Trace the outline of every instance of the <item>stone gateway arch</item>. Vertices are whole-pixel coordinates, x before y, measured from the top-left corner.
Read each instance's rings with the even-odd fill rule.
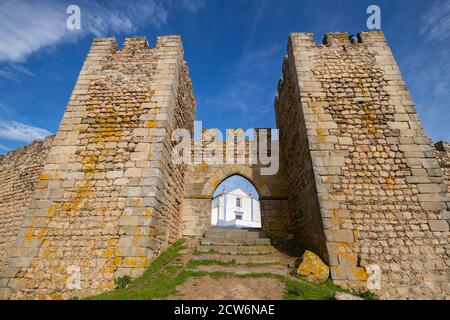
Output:
[[[332,279],[341,286],[364,288],[375,264],[382,273],[379,295],[384,299],[449,298],[449,230],[450,182],[449,145],[444,142],[434,146],[426,135],[402,76],[382,32],[363,32],[352,42],[347,33],[327,33],[321,46],[316,43],[312,34],[295,32],[290,35],[274,105],[279,136],[280,164],[275,175],[261,175],[262,163],[227,164],[196,162],[188,164],[174,164],[171,155],[176,143],[170,137],[177,127],[193,132],[196,103],[180,36],[159,36],[155,48],[150,48],[144,37],[127,38],[122,49],[113,38],[95,39],[83,66],[56,135],[0,156],[0,299],[65,299],[75,296],[84,297],[114,288],[116,279],[124,275],[140,276],[154,258],[182,237],[201,237],[210,223],[211,201],[214,190],[227,177],[238,174],[252,182],[260,194],[262,227],[271,239],[288,239],[315,252],[330,266]],[[245,152],[249,152],[252,141],[245,141]]]

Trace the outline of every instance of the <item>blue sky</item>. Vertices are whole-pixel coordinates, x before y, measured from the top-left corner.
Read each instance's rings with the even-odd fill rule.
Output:
[[[225,186],[228,192],[235,190],[236,188],[240,188],[245,192],[252,192],[253,197],[257,199],[259,199],[259,194],[258,192],[251,182],[241,176],[237,175],[234,175],[229,177],[220,183],[217,187],[213,194],[213,196],[217,196],[219,194],[223,191]]]
[[[158,35],[181,34],[198,104],[197,119],[202,120],[204,127],[232,128],[275,127],[273,103],[289,32],[313,32],[319,44],[325,32],[346,31],[351,34],[366,30],[366,7],[375,3],[382,9],[382,28],[393,50],[414,99],[427,132],[434,141],[450,140],[450,76],[450,0],[418,1],[399,0],[377,1],[353,0],[275,1],[253,0],[191,0],[90,1],[84,0],[58,1],[24,1],[2,0],[0,4],[0,154],[56,131],[92,39],[97,36],[115,36],[121,44],[126,35],[145,35],[153,46]],[[81,9],[81,30],[67,30],[65,26],[67,17],[66,8],[71,4],[77,4]]]

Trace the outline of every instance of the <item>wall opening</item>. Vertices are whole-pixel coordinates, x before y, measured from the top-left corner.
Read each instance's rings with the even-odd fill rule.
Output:
[[[216,189],[213,194],[211,213],[211,226],[242,228],[261,228],[261,211],[260,206],[259,193],[251,182],[245,178],[239,175],[233,175],[221,182]]]

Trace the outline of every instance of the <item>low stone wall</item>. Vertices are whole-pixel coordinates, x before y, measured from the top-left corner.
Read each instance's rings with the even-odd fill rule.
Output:
[[[9,254],[15,244],[19,227],[23,220],[24,211],[28,205],[49,151],[53,140],[53,135],[42,141],[36,141],[29,145],[10,152],[4,155],[0,155],[0,275],[5,271]],[[0,283],[0,287],[5,286]]]

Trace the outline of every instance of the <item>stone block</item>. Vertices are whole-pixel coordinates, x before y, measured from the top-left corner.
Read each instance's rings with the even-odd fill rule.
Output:
[[[106,172],[106,177],[107,179],[111,179],[122,178],[124,174],[123,171],[110,171]]]
[[[444,211],[440,213],[440,215],[442,218],[443,219],[450,220],[450,211]]]
[[[423,209],[429,211],[427,210],[434,211],[438,211],[447,209],[445,203],[441,201],[422,201],[420,204]]]
[[[340,265],[347,266],[356,267],[358,257],[356,253],[348,252],[338,252],[338,256],[339,262]]]
[[[0,300],[9,300],[11,296],[11,290],[8,288],[0,288]]]
[[[331,278],[334,280],[345,280],[347,279],[344,267],[340,266],[331,266],[330,268],[331,274]]]
[[[29,279],[23,278],[12,278],[14,279],[10,279],[9,284],[10,288],[17,289],[26,289],[29,282]]]
[[[333,237],[335,242],[339,242],[352,243],[354,242],[354,236],[352,231],[350,230],[334,230],[333,233]]]
[[[419,183],[418,188],[421,193],[437,193],[442,192],[441,188],[436,184],[420,184]]]
[[[422,166],[426,169],[440,169],[440,166],[437,160],[435,159],[421,159]]]
[[[119,226],[137,226],[139,225],[139,221],[140,217],[138,216],[122,216],[119,221]]]
[[[445,232],[449,231],[449,223],[445,220],[430,220],[429,223],[430,230],[434,232]]]

